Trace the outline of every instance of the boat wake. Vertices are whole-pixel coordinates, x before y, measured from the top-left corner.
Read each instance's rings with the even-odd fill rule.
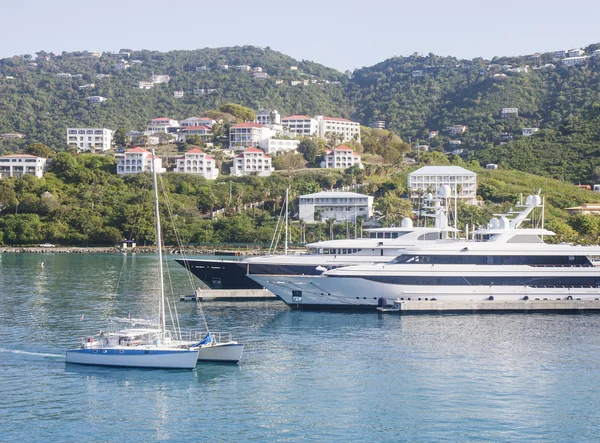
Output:
[[[9,353],[25,355],[36,356],[48,357],[55,358],[64,358],[64,354],[53,354],[34,352],[18,350],[15,350],[0,348],[0,353]]]

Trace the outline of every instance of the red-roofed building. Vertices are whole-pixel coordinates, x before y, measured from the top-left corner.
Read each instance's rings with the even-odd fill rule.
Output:
[[[27,154],[16,154],[10,155],[0,156],[0,178],[17,177],[22,177],[25,175],[33,175],[41,179],[45,170],[47,160],[48,159]]]
[[[317,121],[316,119],[309,117],[305,115],[294,115],[282,118],[281,123],[288,131],[302,136],[312,135],[316,134],[318,130]]]
[[[117,169],[117,174],[121,175],[128,174],[146,172],[151,172],[152,168],[152,155],[150,151],[140,147],[135,147],[126,151],[122,154],[117,154],[115,158],[118,158]],[[156,156],[154,165],[158,174],[166,171],[162,166],[162,159]]]
[[[229,133],[229,148],[236,150],[242,150],[248,147],[258,145],[262,142],[274,136],[276,132],[260,124],[252,122],[246,122],[231,126]]]
[[[185,153],[184,157],[177,159],[176,167],[174,172],[201,175],[207,179],[215,179],[218,177],[219,171],[217,167],[214,158],[208,155],[198,148],[193,148]]]
[[[336,148],[327,152],[325,159],[321,163],[321,168],[343,168],[343,169],[354,166],[363,167],[360,154],[353,152],[352,148],[344,145],[341,145]]]
[[[240,154],[235,157],[233,161],[233,165],[231,169],[231,175],[236,176],[250,175],[267,176],[271,175],[271,174],[274,169],[271,162],[271,157],[267,156],[262,150],[254,147],[250,147]]]

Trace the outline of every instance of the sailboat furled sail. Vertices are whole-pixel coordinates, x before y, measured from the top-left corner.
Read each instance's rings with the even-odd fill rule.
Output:
[[[117,319],[118,322],[127,323],[128,327],[107,333],[101,331],[98,336],[91,336],[83,338],[79,347],[66,351],[66,362],[87,365],[125,367],[163,369],[194,369],[198,361],[209,361],[237,363],[241,358],[243,351],[243,345],[231,340],[214,340],[210,331],[202,340],[198,341],[203,334],[190,332],[183,334],[173,326],[173,330],[167,329],[166,320],[163,263],[162,244],[157,179],[155,167],[155,154],[152,150],[152,175],[153,179],[155,223],[157,246],[157,255],[160,283],[158,303],[159,317],[157,322],[151,322],[134,319]]]

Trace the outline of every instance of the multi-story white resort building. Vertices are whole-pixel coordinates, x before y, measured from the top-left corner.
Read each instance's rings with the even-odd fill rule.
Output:
[[[318,123],[318,135],[322,138],[328,138],[333,134],[338,134],[341,138],[341,143],[354,140],[360,143],[361,140],[360,135],[360,124],[347,119],[333,117],[317,116],[316,119]]]
[[[219,171],[216,166],[215,159],[197,148],[193,148],[185,153],[184,157],[177,159],[176,167],[174,171],[180,173],[201,175],[207,179],[217,179]]]
[[[152,168],[152,155],[150,151],[140,147],[136,147],[131,149],[130,149],[121,154],[117,154],[115,158],[118,158],[117,169],[117,174],[121,175],[145,172],[151,172]],[[155,164],[156,172],[159,173],[165,172],[165,168],[162,167],[162,159],[158,157],[155,157]]]
[[[21,177],[25,175],[32,175],[41,178],[43,175],[45,170],[47,159],[44,158],[26,154],[14,154],[10,155],[0,156],[0,178],[17,177]]]
[[[237,176],[250,175],[254,174],[260,176],[269,176],[274,169],[271,163],[271,157],[267,156],[263,150],[254,147],[250,147],[234,158],[233,165],[231,169],[231,175]]]
[[[292,115],[292,116],[281,118],[281,124],[290,132],[300,136],[307,136],[316,134],[318,129],[317,120],[313,118],[303,115]]]
[[[437,193],[442,185],[449,185],[454,196],[455,184],[459,201],[469,204],[477,204],[476,195],[476,173],[458,166],[425,166],[413,172],[408,175],[408,187],[411,193],[411,197],[415,198],[420,194],[425,194],[429,192]]]
[[[270,138],[275,135],[276,132],[260,124],[251,122],[246,122],[230,126],[229,147],[235,150],[241,150],[253,146],[258,146],[262,141]]]
[[[328,138],[334,135],[339,135],[342,142],[354,140],[360,143],[360,124],[343,118],[320,116],[312,118],[305,115],[293,115],[282,119],[281,123],[286,130],[299,136],[306,136],[315,135],[322,138]]]
[[[365,220],[373,216],[373,197],[366,195],[350,192],[341,192],[326,191],[317,193],[305,195],[299,197],[299,218],[307,222],[324,221],[328,219],[334,219],[339,222],[346,221],[354,223],[359,215]]]
[[[259,110],[256,115],[256,122],[262,125],[277,124],[281,124],[281,116],[277,110]]]
[[[323,168],[348,168],[356,165],[362,168],[361,157],[359,153],[355,153],[349,146],[341,145],[326,153],[324,161],[322,161],[320,166]]]
[[[111,148],[112,144],[113,131],[106,128],[67,128],[67,144],[76,147],[81,151],[106,151]]]

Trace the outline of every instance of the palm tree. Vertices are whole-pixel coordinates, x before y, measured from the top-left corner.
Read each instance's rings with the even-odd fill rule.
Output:
[[[330,239],[333,240],[334,238],[334,232],[335,218],[328,218],[326,221],[326,225],[329,230],[330,234]]]
[[[306,222],[302,219],[300,219],[299,222],[300,238],[300,242],[303,244],[307,243],[306,242]]]

